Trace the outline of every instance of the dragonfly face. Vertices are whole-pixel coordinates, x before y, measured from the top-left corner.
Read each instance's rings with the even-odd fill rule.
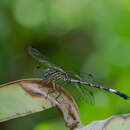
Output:
[[[50,69],[46,69],[44,72],[44,74],[46,74],[52,71]]]
[[[44,69],[43,75],[46,76],[44,77],[48,79],[49,78],[49,74],[50,75],[54,72],[50,69],[46,69],[45,71]]]

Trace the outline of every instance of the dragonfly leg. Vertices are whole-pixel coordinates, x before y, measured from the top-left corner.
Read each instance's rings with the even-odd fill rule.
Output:
[[[45,84],[45,86],[38,87],[41,88],[46,87],[48,85],[50,85],[48,84],[52,81],[48,80]],[[40,82],[40,83],[44,82],[44,80],[43,78]]]
[[[52,86],[54,91],[56,91],[56,85],[54,81],[52,81]]]
[[[49,85],[50,81],[49,79],[46,83],[46,85]]]
[[[58,103],[61,104],[58,100],[58,99],[61,95],[61,89],[59,89],[59,91],[57,92],[59,92],[57,97],[55,98]]]
[[[52,84],[53,90],[48,92],[47,95],[48,98],[48,95],[55,92],[56,90],[56,86],[54,81],[52,81]]]
[[[54,81],[52,81],[52,84],[53,90],[47,93],[47,95],[48,95],[55,92],[56,90],[56,85]],[[61,95],[61,89],[59,87],[58,92],[58,96],[54,99],[60,104],[61,104],[58,100],[58,99]]]

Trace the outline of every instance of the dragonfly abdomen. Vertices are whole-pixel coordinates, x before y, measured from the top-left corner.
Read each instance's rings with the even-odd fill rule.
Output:
[[[125,94],[118,91],[110,88],[106,88],[100,85],[95,84],[82,81],[73,79],[71,79],[71,82],[78,83],[78,84],[82,84],[86,85],[90,87],[94,87],[100,89],[113,93],[125,99],[130,99],[130,97]]]

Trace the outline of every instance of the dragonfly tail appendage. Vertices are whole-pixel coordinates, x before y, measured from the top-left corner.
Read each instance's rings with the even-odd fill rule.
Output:
[[[106,88],[104,87],[99,85],[95,85],[97,88],[102,89],[109,92],[113,93],[125,99],[130,99],[130,97],[123,93],[116,90],[110,88]]]
[[[109,89],[116,92],[112,92],[119,96],[127,100],[128,99],[130,99],[130,97],[125,94],[115,90],[111,89]]]

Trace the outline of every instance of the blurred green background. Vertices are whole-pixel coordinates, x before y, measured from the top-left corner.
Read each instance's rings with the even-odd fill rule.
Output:
[[[41,51],[53,61],[61,66],[66,70],[81,71],[94,74],[94,80],[97,80],[99,84],[119,90],[130,95],[130,23],[130,1],[126,0],[108,0],[110,1],[98,0],[95,1],[89,0],[21,0],[0,0],[0,74],[1,72],[0,80],[0,84],[23,78],[30,78],[34,77],[33,70],[35,66],[35,62],[28,54],[27,49],[30,44]],[[130,101],[126,101],[116,95],[107,93],[102,91],[94,91],[95,101],[95,105],[88,104],[82,100],[76,102],[78,103],[82,121],[84,125],[88,124],[94,120],[102,120],[112,115],[126,113],[130,113]],[[64,122],[62,121],[60,113],[54,108],[38,113],[1,123],[0,124],[0,129],[5,130],[45,130],[49,129],[58,130],[68,129],[64,127]]]

